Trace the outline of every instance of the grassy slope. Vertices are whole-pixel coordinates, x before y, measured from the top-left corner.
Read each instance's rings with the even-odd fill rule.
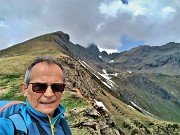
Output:
[[[176,102],[180,97],[178,89],[180,86],[179,77],[164,75],[156,74],[141,74],[141,76],[138,74],[130,74],[126,73],[128,74],[119,75],[119,77],[118,78],[114,78],[114,82],[119,85],[119,89],[124,93],[128,93],[130,98],[128,100],[132,101],[145,110],[157,116],[161,119],[167,120],[169,121],[180,122],[180,108],[176,105],[173,102],[173,97],[171,100],[163,99],[157,94],[155,94],[154,89],[158,89],[159,86],[175,96]],[[144,76],[147,80],[147,81],[140,78]],[[150,79],[151,83],[145,83],[148,81],[149,82]],[[140,82],[141,80],[141,86],[140,84],[139,86]],[[139,78],[141,79],[136,79]]]
[[[180,90],[179,92],[180,84],[180,76],[171,76],[159,74],[158,75],[152,74],[151,75],[147,74],[146,76],[151,80],[160,86],[164,89],[168,91],[174,98],[180,102]],[[163,107],[167,109],[163,109],[167,112],[160,114],[162,115],[169,118],[169,120],[171,120],[175,121],[180,122],[180,107],[178,107],[172,102],[165,100],[163,101],[166,103]],[[168,111],[165,110],[169,110],[169,114],[168,115]],[[159,106],[158,108],[160,108]],[[162,110],[162,107],[161,108]]]

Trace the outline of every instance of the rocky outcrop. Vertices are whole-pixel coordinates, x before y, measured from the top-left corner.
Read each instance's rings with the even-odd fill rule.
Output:
[[[135,119],[133,123],[124,122],[123,125],[123,127],[131,131],[131,135],[180,135],[180,126],[179,124],[169,123],[167,124],[163,123],[155,124],[152,122],[146,124],[148,125],[145,125],[142,123],[136,120]]]
[[[97,46],[98,45],[96,45],[93,43],[91,44],[87,47],[86,48],[89,53],[98,57],[100,54],[100,52]]]
[[[160,87],[156,84],[147,78],[140,76],[133,76],[127,81],[131,81],[130,82],[135,84],[135,85],[141,89],[146,90],[150,93],[159,97],[163,99],[170,100],[172,96],[171,95],[169,92],[164,89]]]
[[[77,117],[81,117],[81,120],[75,122],[72,126],[72,128],[86,128],[90,134],[91,133],[93,135],[124,135],[123,131],[117,128],[116,124],[112,117],[109,115],[107,111],[97,107],[98,106],[91,106],[93,107],[83,108],[76,108],[70,111],[70,115],[72,116],[72,115]]]
[[[69,43],[70,37],[69,35],[59,31],[60,32],[57,32],[51,34],[56,36],[61,40],[67,43]]]

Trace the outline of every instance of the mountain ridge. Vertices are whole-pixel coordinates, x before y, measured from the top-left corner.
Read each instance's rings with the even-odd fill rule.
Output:
[[[122,69],[122,71],[132,70],[135,72],[153,72],[165,74],[169,73],[176,74],[180,74],[180,71],[178,70],[180,66],[180,44],[178,43],[171,42],[161,46],[150,46],[146,45],[142,46],[139,46],[128,51],[123,52],[119,53],[113,53],[108,55],[106,51],[100,52],[97,46],[93,43],[89,44],[89,46],[85,48],[80,45],[76,44],[74,47],[74,44],[70,42],[70,38],[68,34],[65,34],[61,32],[57,32],[54,34],[52,34],[57,36],[66,43],[68,43],[66,45],[62,44],[65,50],[67,50],[77,58],[84,60],[90,60],[94,62],[102,62],[104,61],[109,65],[119,69]],[[170,69],[175,69],[174,72],[169,72]],[[139,65],[137,67],[136,63],[143,63]],[[131,66],[136,65],[136,67]],[[122,65],[126,65],[125,67]],[[163,70],[161,69],[159,68],[163,68]],[[59,42],[58,40],[57,43]]]
[[[88,102],[93,102],[95,98],[103,102],[110,111],[111,114],[115,119],[118,128],[122,131],[127,134],[135,132],[142,133],[159,133],[154,129],[161,130],[164,134],[170,131],[165,130],[167,129],[174,133],[176,132],[176,128],[170,129],[173,124],[168,128],[166,124],[158,125],[157,119],[176,122],[180,121],[180,117],[178,112],[180,112],[179,105],[180,94],[178,91],[180,87],[179,76],[172,74],[168,74],[164,71],[165,74],[149,71],[139,72],[130,68],[125,68],[125,70],[116,68],[113,66],[119,67],[112,60],[118,59],[119,56],[125,56],[119,60],[127,60],[127,58],[133,54],[129,51],[139,50],[139,48],[144,49],[144,47],[135,48],[125,52],[121,53],[108,54],[104,51],[101,53],[95,44],[90,44],[90,46],[86,48],[78,44],[73,44],[70,40],[69,35],[62,32],[56,32],[54,33],[46,34],[0,51],[0,59],[1,63],[0,70],[0,78],[4,78],[4,76],[14,75],[14,74],[18,76],[23,73],[22,68],[34,57],[41,54],[50,54],[57,57],[62,63],[65,68],[65,73],[70,90],[78,89],[83,96],[89,100]],[[151,114],[152,118],[145,115],[137,112],[129,106],[133,106],[131,102]],[[175,52],[169,54],[178,53],[178,49],[171,49],[176,47],[180,44],[168,43],[162,50],[166,51],[170,50]],[[138,123],[142,123],[144,132],[138,127]],[[145,50],[148,52],[151,47],[145,46]],[[152,127],[146,123],[151,123]],[[157,127],[162,125],[162,129]],[[177,57],[177,61],[179,62],[179,57]],[[158,50],[153,47],[156,52]],[[148,55],[144,55],[142,59]],[[150,131],[145,130],[150,128]],[[4,82],[0,80],[1,83]]]
[[[117,53],[108,54],[104,51],[100,52],[98,48],[94,43],[90,44],[89,45],[89,46],[85,48],[78,44],[73,44],[70,40],[70,39],[69,35],[64,33],[60,31],[44,35],[30,40],[29,41],[33,42],[39,41],[45,41],[57,44],[63,49],[70,55],[72,55],[78,59],[84,60],[88,62],[90,64],[89,60],[96,63],[104,63],[109,66],[114,68],[121,69],[122,73],[123,71],[132,70],[133,72],[137,72],[139,73],[143,72],[158,73],[167,74],[180,75],[180,69],[179,71],[180,63],[180,43],[177,43],[171,42],[161,46],[156,46],[142,45],[132,49],[128,51]],[[171,69],[174,69],[172,73]],[[2,52],[4,50],[1,50],[1,54]],[[12,47],[9,48],[13,48],[13,45]]]

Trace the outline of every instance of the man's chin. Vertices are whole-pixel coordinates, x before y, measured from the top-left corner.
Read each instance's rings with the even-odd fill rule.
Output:
[[[53,115],[54,113],[54,109],[47,108],[43,108],[45,109],[39,110],[39,111],[44,114],[49,115]]]

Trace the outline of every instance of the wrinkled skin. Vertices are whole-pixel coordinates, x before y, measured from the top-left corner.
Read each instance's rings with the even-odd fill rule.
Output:
[[[51,88],[51,86],[48,86],[46,91],[43,93],[37,93],[32,91],[32,84],[29,84],[27,87],[25,83],[23,83],[22,88],[24,95],[25,96],[26,96],[31,106],[38,111],[43,113],[46,114],[53,116],[55,109],[59,106],[60,100],[61,96],[62,98],[62,93],[60,92],[56,92],[54,93]],[[63,72],[59,66],[55,64],[47,64],[46,62],[42,62],[37,64],[32,68],[32,71],[30,83],[34,83],[36,82],[52,84],[53,83],[64,83],[64,76]]]

